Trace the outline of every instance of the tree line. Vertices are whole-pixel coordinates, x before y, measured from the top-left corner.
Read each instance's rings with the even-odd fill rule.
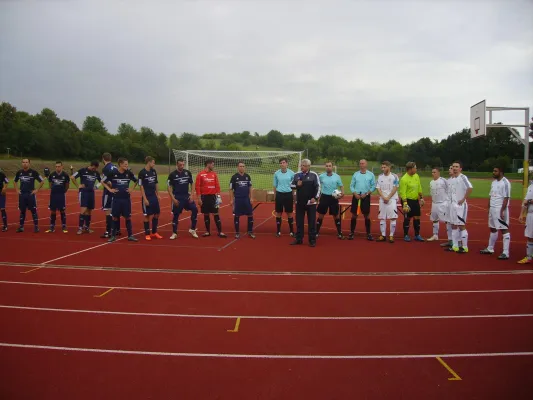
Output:
[[[499,165],[508,170],[512,165],[512,159],[523,159],[523,145],[505,128],[489,128],[487,136],[471,140],[469,129],[462,129],[441,140],[425,137],[406,145],[399,143],[391,132],[391,139],[384,143],[368,142],[361,139],[350,140],[334,135],[327,135],[316,138],[311,133],[293,134],[284,134],[277,130],[272,130],[265,134],[246,131],[235,133],[205,133],[201,136],[190,133],[173,134],[157,133],[150,128],[143,126],[138,129],[127,123],[121,123],[116,132],[109,132],[102,120],[96,116],[87,116],[80,128],[70,120],[60,119],[52,109],[46,108],[34,115],[18,110],[11,103],[3,102],[0,106],[0,153],[6,153],[9,147],[12,155],[34,157],[45,159],[84,160],[99,159],[103,152],[112,152],[115,157],[126,156],[133,162],[142,162],[145,156],[150,155],[159,160],[167,160],[170,149],[211,150],[251,150],[262,147],[299,151],[303,150],[314,163],[327,159],[338,163],[344,161],[355,163],[362,158],[379,161],[388,160],[401,167],[408,161],[415,161],[419,167],[436,166],[445,167],[457,159],[462,161],[466,170],[491,171],[494,165]]]

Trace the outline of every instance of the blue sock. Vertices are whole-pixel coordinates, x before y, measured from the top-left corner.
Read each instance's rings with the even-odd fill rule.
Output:
[[[132,228],[132,224],[131,219],[127,219],[126,222],[126,226],[128,234],[128,237],[133,235]]]
[[[24,227],[26,212],[25,210],[20,212],[20,227]]]
[[[80,214],[79,221],[79,229],[82,229],[84,226],[85,220],[85,216],[82,214]]]
[[[197,223],[197,219],[198,211],[195,209],[193,209],[191,216],[191,228],[192,230],[196,230]]]
[[[236,234],[239,234],[240,220],[239,216],[234,216],[234,222],[235,230]]]
[[[177,234],[178,230],[179,219],[179,215],[175,214],[173,216],[172,225],[173,233],[176,234]]]
[[[56,213],[51,213],[50,218],[50,227],[53,228],[55,227],[56,217]]]
[[[67,223],[66,218],[66,214],[64,210],[62,211],[61,212],[61,218],[62,226],[66,228]]]
[[[31,211],[32,213],[34,225],[36,228],[38,225],[38,216],[37,211],[38,210],[34,209]]]
[[[89,214],[90,215],[86,215],[86,225],[87,229],[89,229],[91,222],[91,217],[93,217]]]
[[[149,224],[150,225],[148,221],[145,221],[144,224],[145,235],[148,236],[150,235],[150,228]]]
[[[253,230],[254,219],[253,216],[248,216],[248,231],[250,234]]]

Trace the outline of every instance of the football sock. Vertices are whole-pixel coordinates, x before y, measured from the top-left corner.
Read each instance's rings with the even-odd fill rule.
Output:
[[[152,234],[153,234],[157,233],[158,225],[158,217],[153,217],[152,222]]]
[[[371,231],[371,221],[369,217],[365,216],[365,226],[367,235],[370,235]]]
[[[253,216],[248,216],[248,231],[250,234],[253,230],[254,219]]]
[[[144,224],[145,235],[147,236],[150,235],[150,225],[149,221],[145,221]]]
[[[322,223],[323,220],[319,218],[318,220],[317,218],[316,229],[316,230],[317,235],[320,231],[320,230]]]
[[[61,218],[62,226],[66,228],[67,225],[66,214],[64,210],[62,210],[61,213]]]
[[[459,229],[453,229],[452,227],[452,235],[453,247],[459,247],[460,234]]]
[[[179,219],[179,215],[175,214],[173,214],[172,227],[173,233],[176,234],[177,234],[178,230]]]
[[[289,227],[290,233],[294,233],[294,229],[293,227],[294,223],[294,219],[293,217],[289,217],[288,220]]]
[[[409,233],[410,222],[410,218],[406,217],[405,216],[403,226],[404,232],[404,236],[407,236]]]
[[[509,256],[511,236],[509,232],[503,235],[503,253]]]
[[[237,234],[241,233],[239,232],[240,224],[240,217],[236,215],[234,217],[234,221],[235,233]]]
[[[339,217],[335,217],[335,219],[334,219],[337,230],[338,235],[342,235],[341,224],[341,219]]]
[[[353,233],[355,232],[356,226],[357,221],[355,217],[352,217],[351,222],[350,228],[350,232]]]
[[[420,220],[419,218],[415,218],[413,222],[415,236],[419,236],[420,234]]]
[[[5,209],[2,209],[1,212],[2,217],[3,225],[7,227],[7,214]]]
[[[380,228],[381,236],[385,237],[386,235],[386,220],[380,220]]]
[[[192,210],[191,216],[191,228],[192,230],[196,230],[197,223],[197,219],[198,211],[196,208]]]
[[[462,247],[467,248],[468,246],[468,233],[466,229],[460,232],[460,236],[462,243]]]
[[[397,221],[398,220],[394,219],[390,221],[390,232],[389,234],[391,237],[394,236],[395,231],[396,227]]]
[[[132,228],[132,224],[131,219],[127,219],[125,224],[128,233],[128,237],[132,236],[133,235]]]
[[[276,232],[279,234],[281,232],[281,228],[282,218],[280,217],[276,217]]]
[[[489,238],[488,249],[494,251],[494,246],[498,238],[498,231],[494,232],[491,232]]]
[[[527,253],[526,253],[528,258],[533,258],[533,242],[528,241],[527,244]]]
[[[210,233],[210,219],[209,214],[204,214],[204,220],[206,232]]]
[[[215,223],[219,234],[220,233],[222,232],[222,229],[220,217],[217,213],[214,217]]]
[[[433,236],[434,236],[438,237],[439,227],[439,222],[437,221],[438,222],[433,222]]]

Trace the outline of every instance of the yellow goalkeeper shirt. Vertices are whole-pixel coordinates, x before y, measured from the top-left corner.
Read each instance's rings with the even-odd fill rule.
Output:
[[[402,176],[400,181],[399,190],[400,196],[403,202],[408,199],[413,200],[417,200],[422,192],[422,188],[419,175],[416,173],[411,176],[407,173]]]

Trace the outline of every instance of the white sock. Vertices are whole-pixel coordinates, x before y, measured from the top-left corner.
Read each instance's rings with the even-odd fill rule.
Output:
[[[447,228],[447,233],[448,241],[453,241],[452,232],[452,227],[451,223],[448,223],[446,224]]]
[[[459,229],[452,229],[452,235],[453,247],[459,247],[459,245],[458,243],[460,239],[460,234]]]
[[[510,244],[510,240],[511,236],[509,232],[503,235],[503,254],[509,256]]]
[[[385,237],[386,235],[386,220],[380,220],[380,231],[382,236]]]
[[[394,236],[395,231],[396,227],[397,220],[396,219],[392,219],[391,221],[390,219],[390,235],[391,237]]]
[[[439,222],[433,222],[433,236],[434,236],[438,237],[439,227]]]
[[[498,238],[498,231],[494,232],[491,232],[489,238],[488,249],[494,251],[494,246]]]
[[[462,243],[462,247],[467,248],[468,246],[468,233],[466,229],[460,232],[460,236]]]
[[[528,241],[527,246],[527,257],[531,259],[532,257],[533,259],[533,242]]]

